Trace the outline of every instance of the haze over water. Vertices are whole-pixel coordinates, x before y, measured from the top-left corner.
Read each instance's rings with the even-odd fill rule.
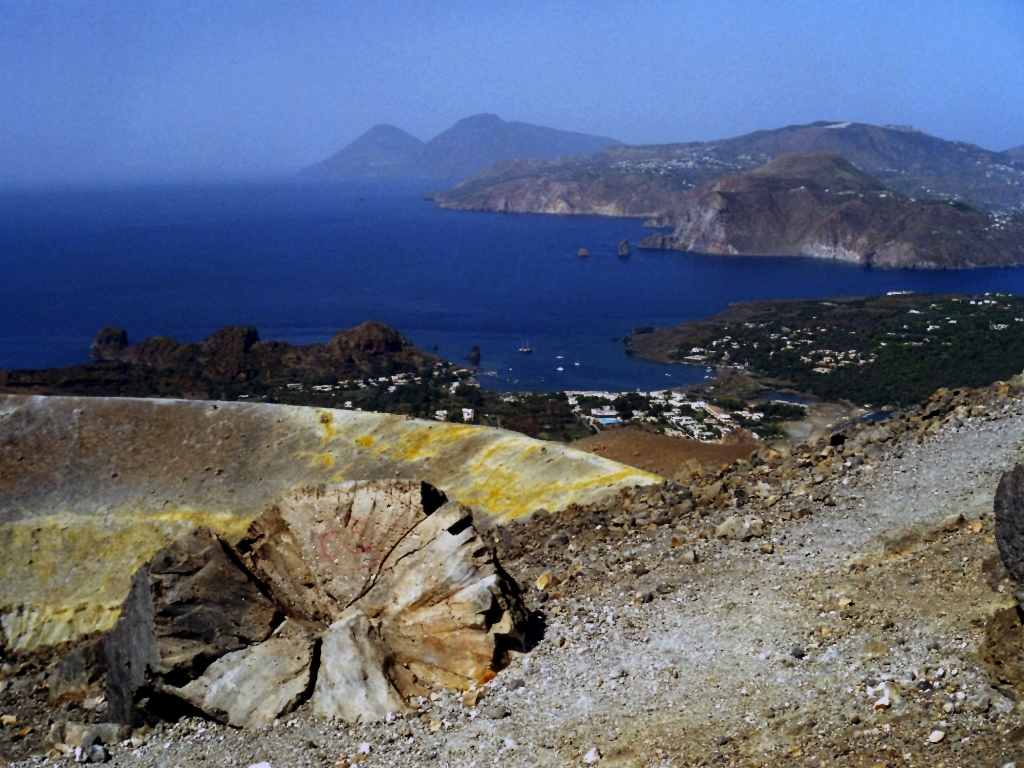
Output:
[[[883,272],[804,258],[742,258],[634,250],[630,259],[617,258],[614,248],[623,237],[634,243],[649,232],[635,219],[492,214],[437,210],[420,195],[438,184],[365,182],[323,185],[294,183],[148,186],[0,193],[0,369],[64,366],[85,361],[92,336],[103,325],[125,326],[133,343],[156,334],[194,342],[225,325],[254,325],[262,338],[304,343],[327,341],[335,331],[373,318],[393,325],[420,346],[457,363],[475,344],[482,350],[481,368],[500,373],[482,380],[488,388],[516,390],[662,388],[700,380],[707,369],[657,365],[625,355],[621,339],[633,326],[670,325],[722,311],[731,302],[759,299],[808,298],[913,290],[919,292],[1024,292],[1024,269]],[[589,259],[575,256],[581,246],[591,250]],[[516,351],[526,343],[534,350],[529,356]]]

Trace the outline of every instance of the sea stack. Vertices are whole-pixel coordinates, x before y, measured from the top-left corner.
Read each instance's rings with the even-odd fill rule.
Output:
[[[629,257],[631,253],[630,245],[628,239],[624,239],[619,242],[617,249],[617,255],[620,257]]]
[[[590,253],[588,249],[584,248],[580,248],[577,252],[577,256],[582,257],[589,257]]]
[[[479,364],[481,358],[481,354],[478,346],[474,345],[468,354],[463,357],[475,365]]]

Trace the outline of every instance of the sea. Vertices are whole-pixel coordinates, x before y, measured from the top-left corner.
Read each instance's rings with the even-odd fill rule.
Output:
[[[635,249],[636,242],[650,232],[639,219],[450,211],[435,208],[423,194],[448,185],[434,181],[315,183],[290,180],[254,183],[160,184],[0,191],[0,369],[66,366],[87,361],[90,341],[101,326],[124,326],[132,343],[150,336],[170,336],[182,342],[197,341],[226,325],[254,325],[262,338],[301,344],[327,341],[336,331],[372,319],[393,325],[419,346],[458,364],[476,346],[480,348],[481,386],[503,391],[656,390],[697,382],[709,375],[708,368],[654,363],[626,355],[622,339],[635,327],[672,325],[720,312],[733,302],[762,299],[819,298],[903,291],[1024,294],[1023,269],[983,269],[959,271],[882,271],[810,258],[721,256]],[[633,245],[630,257],[618,257],[615,249],[623,238]]]

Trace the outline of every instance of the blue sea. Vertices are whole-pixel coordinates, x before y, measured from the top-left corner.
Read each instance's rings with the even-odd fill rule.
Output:
[[[622,339],[635,326],[670,325],[716,313],[736,301],[854,295],[892,291],[1024,293],[1024,269],[883,272],[806,258],[730,257],[634,250],[630,258],[616,257],[616,244],[625,237],[633,244],[647,233],[640,220],[590,216],[511,215],[437,210],[421,196],[433,187],[422,182],[274,183],[149,185],[33,191],[0,191],[0,369],[64,366],[86,361],[91,338],[102,325],[124,326],[133,342],[156,334],[193,342],[226,325],[253,325],[263,338],[299,343],[324,342],[336,331],[372,318],[393,325],[418,345],[457,363],[475,345],[481,349],[484,387],[509,390],[658,389],[701,380],[708,370],[647,362],[625,355]],[[587,259],[575,255],[581,247],[591,251]]]

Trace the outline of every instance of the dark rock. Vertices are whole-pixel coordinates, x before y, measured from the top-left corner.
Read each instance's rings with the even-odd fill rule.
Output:
[[[643,250],[668,250],[674,248],[677,243],[676,239],[672,236],[667,236],[660,233],[653,233],[641,239],[637,244],[637,248]]]
[[[798,659],[802,659],[806,657],[806,652],[800,647],[793,647],[790,651],[790,655],[794,658]]]
[[[1014,469],[1004,473],[997,487],[994,504],[995,524],[995,535],[1002,562],[1010,574],[1019,584],[1024,583],[1024,465],[1017,465]]]
[[[140,719],[139,705],[154,694],[160,694],[162,684],[179,687],[200,676],[207,666],[221,656],[267,638],[273,629],[279,613],[248,572],[236,560],[228,544],[202,526],[169,544],[136,572],[119,618],[106,640],[107,690],[110,715],[118,722],[134,724]]]
[[[371,356],[378,356],[401,352],[412,347],[412,343],[397,330],[380,322],[367,321],[354,328],[340,331],[333,336],[326,346],[327,350],[335,353],[344,352]]]
[[[204,340],[201,345],[202,353],[219,356],[233,356],[245,354],[259,341],[257,329],[253,327],[228,327],[219,329]]]
[[[168,366],[175,362],[182,345],[173,338],[165,337],[152,337],[125,349],[119,357],[123,360],[133,365],[156,366]]]
[[[116,360],[128,345],[128,339],[126,331],[122,328],[112,327],[104,327],[98,331],[90,347],[90,358],[94,360]]]
[[[624,239],[619,242],[617,249],[617,255],[621,257],[627,257],[631,255],[631,251],[628,239]]]
[[[99,635],[81,641],[56,663],[46,678],[51,705],[73,700],[81,701],[85,697],[99,692],[105,665],[105,635]]]
[[[470,362],[475,365],[479,364],[481,358],[481,354],[478,346],[474,345],[468,354],[463,357]]]

